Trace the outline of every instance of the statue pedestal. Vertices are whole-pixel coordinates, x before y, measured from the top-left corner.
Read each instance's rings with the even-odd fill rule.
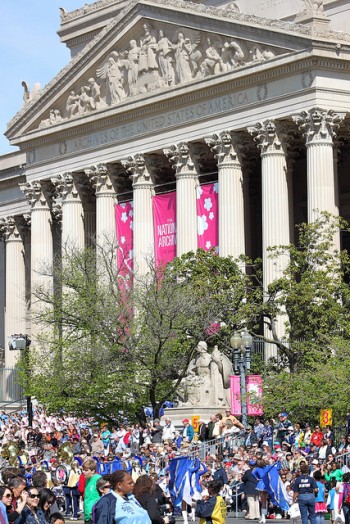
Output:
[[[212,406],[206,407],[194,406],[196,407],[186,406],[182,406],[175,408],[168,408],[164,410],[164,416],[162,416],[161,421],[163,423],[166,417],[169,417],[172,422],[175,426],[178,429],[183,427],[182,420],[188,418],[192,425],[192,416],[199,416],[199,420],[200,419],[207,423],[210,419],[210,416],[221,412],[224,417],[225,415],[225,407],[218,407]]]

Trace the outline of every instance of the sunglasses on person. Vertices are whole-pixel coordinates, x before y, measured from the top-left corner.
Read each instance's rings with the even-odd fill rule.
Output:
[[[110,484],[106,484],[103,488],[104,489],[111,489],[112,486]]]
[[[31,493],[27,496],[29,496],[29,498],[34,499],[34,498],[38,498],[40,497],[39,494],[35,494]]]
[[[8,493],[10,494],[3,495],[3,498],[13,498],[13,494],[12,493]]]

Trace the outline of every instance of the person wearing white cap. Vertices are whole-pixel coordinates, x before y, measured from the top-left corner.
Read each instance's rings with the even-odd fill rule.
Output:
[[[173,441],[175,436],[175,427],[170,418],[166,416],[165,420],[165,424],[163,427],[163,432],[162,437],[163,441],[167,441],[169,440]]]

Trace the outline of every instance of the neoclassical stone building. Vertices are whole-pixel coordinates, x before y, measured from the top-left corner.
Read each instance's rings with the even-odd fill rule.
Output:
[[[138,271],[145,271],[144,255],[154,250],[153,195],[176,191],[176,251],[178,255],[198,247],[196,191],[202,184],[217,183],[218,192],[218,252],[223,255],[263,256],[265,286],[278,275],[284,263],[278,268],[266,257],[266,247],[293,241],[294,224],[306,220],[312,221],[318,209],[350,217],[349,137],[350,127],[350,11],[347,0],[194,0],[101,0],[70,13],[61,10],[60,40],[70,48],[72,60],[44,89],[30,96],[8,125],[7,136],[11,144],[19,146],[19,152],[0,158],[0,346],[4,346],[6,366],[14,366],[14,353],[7,350],[8,337],[15,333],[35,333],[30,316],[31,290],[41,281],[40,266],[51,261],[69,241],[81,247],[89,243],[91,235],[115,237],[115,203],[133,202],[133,260]],[[336,240],[347,248],[348,238]]]

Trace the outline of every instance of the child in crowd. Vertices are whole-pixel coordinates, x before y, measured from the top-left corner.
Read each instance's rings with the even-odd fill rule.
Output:
[[[56,512],[57,513],[53,513],[50,517],[49,524],[65,524],[65,520],[63,514]]]
[[[226,504],[224,500],[219,494],[223,486],[222,482],[218,480],[214,480],[208,483],[208,494],[210,495],[203,500],[197,502],[196,510],[196,514],[200,519],[200,524],[206,524],[207,521],[213,524],[225,524],[226,522],[227,509]]]

